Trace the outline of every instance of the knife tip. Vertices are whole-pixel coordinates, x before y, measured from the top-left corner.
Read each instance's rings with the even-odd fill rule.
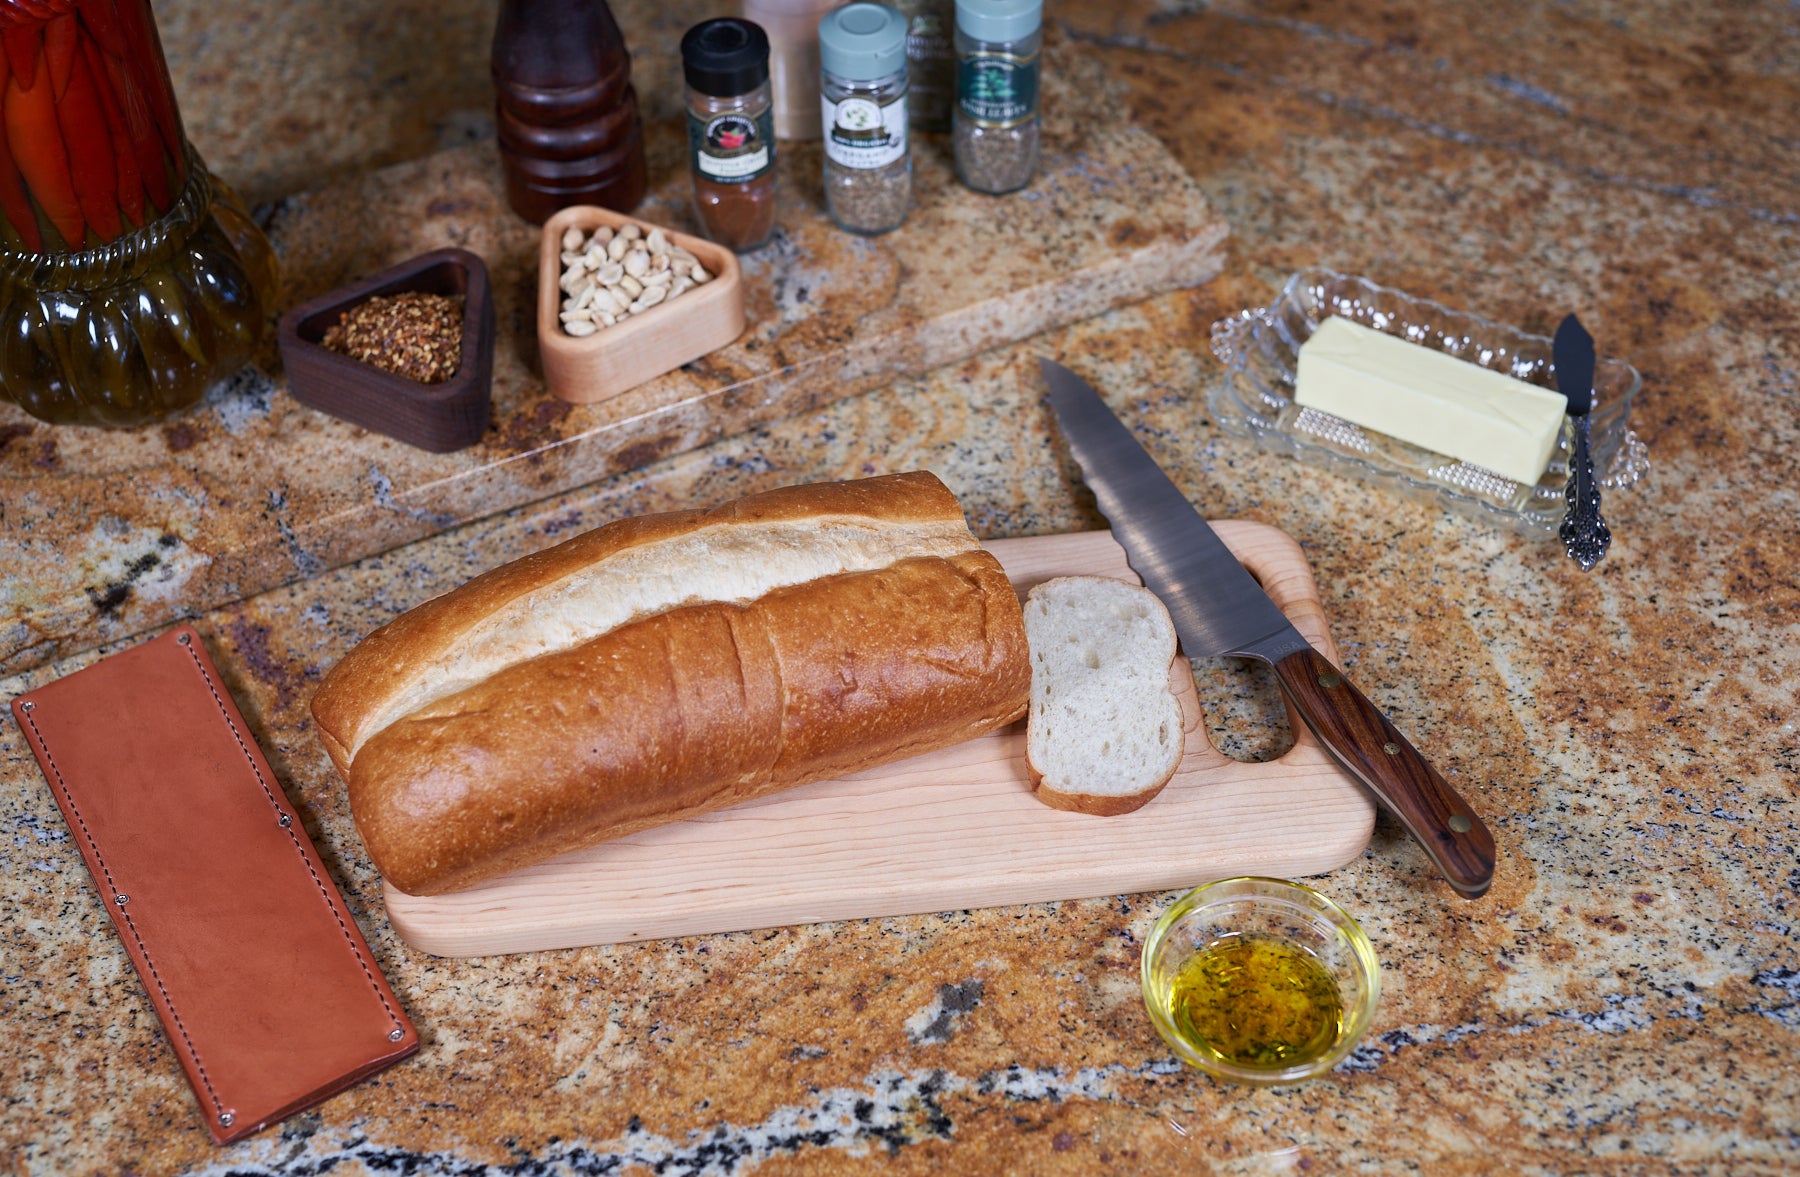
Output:
[[[1591,341],[1591,336],[1582,324],[1576,314],[1570,313],[1562,321],[1557,330],[1557,337],[1566,337],[1579,340],[1585,338]]]

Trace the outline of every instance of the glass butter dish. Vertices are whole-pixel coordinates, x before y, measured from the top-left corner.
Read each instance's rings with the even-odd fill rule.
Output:
[[[1224,430],[1310,463],[1532,535],[1554,537],[1566,510],[1564,494],[1574,424],[1566,418],[1546,472],[1534,486],[1516,482],[1480,467],[1435,453],[1293,402],[1299,348],[1322,322],[1333,314],[1555,392],[1551,338],[1530,334],[1350,275],[1315,267],[1295,273],[1272,304],[1214,323],[1211,345],[1227,373],[1209,396],[1209,408]],[[1604,489],[1617,490],[1635,484],[1649,469],[1648,449],[1627,426],[1631,403],[1641,384],[1639,373],[1624,361],[1603,358],[1596,368],[1590,424],[1594,460]]]

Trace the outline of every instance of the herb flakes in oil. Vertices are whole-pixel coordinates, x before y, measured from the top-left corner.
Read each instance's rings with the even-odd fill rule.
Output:
[[[1184,962],[1170,989],[1170,1013],[1177,1032],[1197,1049],[1239,1066],[1278,1069],[1307,1064],[1331,1050],[1339,1035],[1345,1008],[1335,979],[1309,951],[1285,939],[1261,935],[1228,936],[1205,946]]]

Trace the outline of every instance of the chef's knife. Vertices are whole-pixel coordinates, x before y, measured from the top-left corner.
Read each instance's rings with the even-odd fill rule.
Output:
[[[1168,607],[1187,657],[1234,656],[1254,658],[1271,665],[1284,692],[1324,746],[1392,812],[1430,855],[1453,888],[1468,899],[1483,895],[1491,883],[1496,848],[1487,827],[1374,705],[1305,640],[1088,383],[1061,365],[1040,359],[1061,430],[1133,568]]]

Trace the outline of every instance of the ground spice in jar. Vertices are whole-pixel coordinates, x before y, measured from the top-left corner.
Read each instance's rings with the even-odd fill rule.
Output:
[[[863,235],[875,235],[892,230],[902,223],[910,210],[912,189],[910,169],[890,167],[859,175],[844,169],[828,169],[826,178],[829,212],[838,227]]]
[[[749,251],[766,244],[773,232],[776,210],[775,141],[768,67],[769,43],[763,29],[751,22],[730,18],[705,21],[687,30],[681,44],[686,91],[690,167],[695,208],[706,236],[737,251]]]
[[[463,331],[464,297],[405,291],[395,295],[374,297],[343,313],[338,322],[326,331],[320,342],[325,348],[424,385],[443,383],[455,375],[459,366]]]
[[[953,153],[958,176],[969,189],[992,194],[1011,192],[1026,185],[1036,171],[1040,140],[1039,79],[1041,51],[1041,0],[956,0],[957,99],[953,112]]]
[[[911,160],[908,139],[906,20],[896,9],[879,3],[858,2],[835,10],[820,21],[824,186],[827,209],[836,224],[855,233],[876,234],[898,228],[909,212],[911,192]]]
[[[1034,120],[1021,126],[994,130],[969,122],[958,123],[953,141],[958,175],[969,188],[989,194],[1001,194],[1017,190],[1029,182],[1034,172],[1039,143],[1039,123]]]

